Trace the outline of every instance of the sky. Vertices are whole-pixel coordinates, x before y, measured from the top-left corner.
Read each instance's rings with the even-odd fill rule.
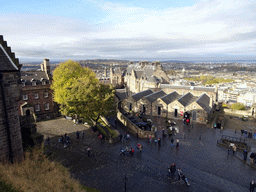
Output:
[[[116,59],[160,61],[175,60],[201,62],[217,62],[235,60],[256,61],[256,0],[145,0],[114,0],[110,1],[104,0],[35,0],[11,0],[1,2],[0,17],[0,33],[11,48],[20,62],[31,61],[40,61],[45,57],[54,60]]]

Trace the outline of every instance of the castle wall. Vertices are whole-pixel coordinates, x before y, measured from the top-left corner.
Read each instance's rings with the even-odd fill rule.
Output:
[[[11,146],[13,154],[13,162],[15,162],[23,160],[23,153],[21,133],[20,127],[20,123],[18,113],[18,102],[16,102],[20,99],[21,93],[21,85],[17,83],[21,82],[20,81],[20,71],[16,71],[18,72],[4,72],[3,75],[4,88],[5,100],[7,111],[10,134],[11,142]],[[5,162],[10,160],[9,151],[9,145],[7,128],[6,115],[4,107],[3,97],[3,93],[1,88],[0,91],[0,161],[4,161]]]

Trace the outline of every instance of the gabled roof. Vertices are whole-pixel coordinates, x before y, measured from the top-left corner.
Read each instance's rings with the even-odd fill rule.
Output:
[[[145,97],[148,101],[152,103],[153,102],[157,100],[157,99],[162,97],[167,94],[162,90],[159,91],[146,96]]]
[[[148,95],[152,93],[153,93],[153,91],[149,89],[144,91],[143,91],[135,94],[131,96],[135,101],[137,101],[143,97]]]
[[[0,71],[9,71],[18,70],[20,69],[22,65],[19,64],[19,60],[15,58],[15,55],[12,51],[11,53],[11,48],[7,46],[7,42],[3,40],[3,36],[1,34],[0,36]]]
[[[198,97],[193,96],[189,91],[188,93],[187,93],[179,99],[177,100],[184,106],[186,106],[195,101]]]
[[[147,81],[151,83],[159,83],[159,81],[153,74]]]
[[[143,73],[143,71],[137,70],[139,71],[134,71],[136,78],[139,79],[142,77]]]
[[[9,71],[18,70],[17,66],[15,65],[5,50],[1,44],[0,45],[0,71]]]
[[[210,97],[206,94],[205,93],[201,95],[196,101],[206,112],[210,112],[211,111],[211,107],[209,105],[210,101]]]
[[[47,81],[45,82],[49,83],[49,79],[44,71],[23,71],[19,72],[21,73],[21,82],[24,82],[26,86],[27,85],[31,85],[33,80],[37,84],[42,84],[42,81]]]
[[[119,100],[120,101],[125,100],[123,99],[127,98],[127,94],[126,89],[116,89],[115,96],[116,94],[116,96]]]
[[[171,103],[181,97],[181,95],[180,95],[175,91],[171,93],[162,97],[161,98],[162,101],[168,105],[170,103]]]
[[[191,90],[204,91],[208,92],[206,91],[210,91],[214,92],[215,90],[215,88],[213,87],[206,87],[192,86],[188,86],[180,85],[182,86],[177,85],[165,84],[161,84],[160,87],[161,88],[177,89],[182,89]]]

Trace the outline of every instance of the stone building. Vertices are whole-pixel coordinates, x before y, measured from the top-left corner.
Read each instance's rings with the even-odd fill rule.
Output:
[[[113,69],[113,68],[112,64],[110,67],[110,83],[115,86],[117,85],[121,85],[123,83],[123,79],[122,72],[120,67],[117,67]]]
[[[169,79],[166,74],[162,67],[161,63],[157,61],[157,62],[150,63],[147,61],[142,61],[138,64],[133,64],[133,62],[131,62],[123,74],[124,78],[124,82],[126,85],[127,90],[132,94],[140,92],[149,89],[154,89],[158,88],[161,84],[169,84]]]
[[[183,95],[179,94],[175,91],[171,93],[167,94],[162,90],[153,93],[153,91],[149,89],[132,95],[123,100],[121,105],[124,110],[129,111],[138,112],[143,111],[147,115],[163,117],[171,118],[176,119],[182,119],[186,113],[192,121],[203,123],[207,123],[212,114],[214,110],[213,101],[213,97],[208,95],[209,94],[203,93],[198,96],[196,96],[189,92]]]
[[[15,58],[15,54],[11,52],[11,48],[7,46],[7,42],[3,40],[3,36],[0,36],[0,161],[5,161],[15,162],[23,160],[23,153],[21,131],[19,118],[18,111],[18,101],[21,97],[20,71],[21,64],[20,66],[18,59]]]
[[[19,102],[19,114],[23,116],[25,115],[29,116],[34,114],[36,116],[37,120],[54,118],[57,114],[57,106],[54,104],[53,99],[53,91],[50,89],[52,78],[50,71],[49,59],[44,59],[42,64],[41,65],[41,71],[27,71],[21,72],[22,95],[22,99]]]

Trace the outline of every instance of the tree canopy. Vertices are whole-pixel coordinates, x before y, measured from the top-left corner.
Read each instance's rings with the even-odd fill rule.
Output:
[[[231,108],[235,110],[245,110],[245,106],[241,103],[235,103],[231,105]]]
[[[73,115],[75,114],[85,118],[91,118],[97,122],[100,116],[104,116],[114,111],[115,111],[114,98],[115,92],[115,88],[111,85],[105,85],[100,83],[96,77],[95,73],[88,68],[82,68],[79,63],[70,60],[60,64],[54,71],[53,74],[53,82],[51,87],[54,91],[54,101],[61,105],[61,110],[62,114],[67,115]]]
[[[203,76],[198,77],[188,78],[184,78],[185,80],[194,81],[201,81],[201,82],[203,85],[210,84],[222,83],[235,81],[232,79],[216,78],[215,78],[212,76],[211,75],[207,76],[201,75]]]

